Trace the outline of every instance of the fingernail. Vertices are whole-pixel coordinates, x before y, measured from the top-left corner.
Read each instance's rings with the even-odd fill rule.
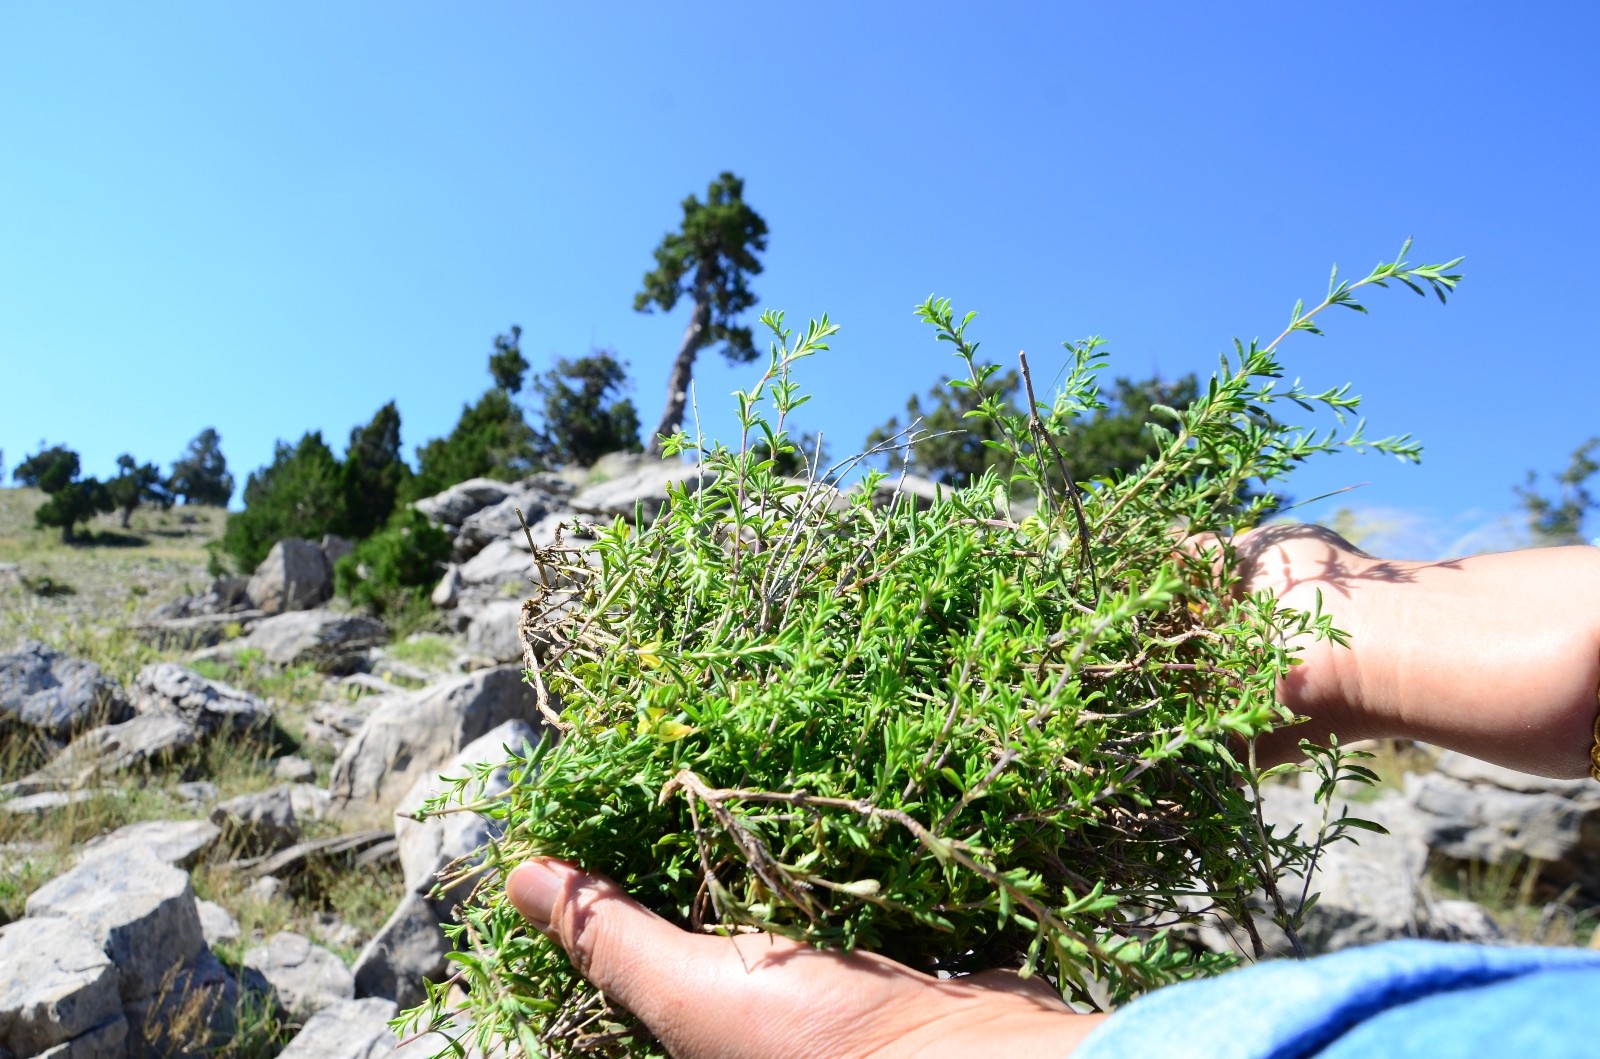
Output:
[[[512,903],[522,915],[541,929],[547,928],[552,921],[554,905],[560,893],[561,881],[555,870],[543,858],[533,858],[516,868],[507,881],[507,893]]]

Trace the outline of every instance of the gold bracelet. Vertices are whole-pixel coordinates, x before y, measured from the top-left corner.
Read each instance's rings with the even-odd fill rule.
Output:
[[[1596,781],[1600,781],[1600,713],[1597,714],[1593,730],[1593,741],[1590,752],[1591,770],[1591,775]]]

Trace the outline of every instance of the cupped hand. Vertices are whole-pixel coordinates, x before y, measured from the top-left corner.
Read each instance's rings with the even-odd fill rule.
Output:
[[[677,1059],[933,1059],[1003,1053],[1009,1059],[1063,1059],[1105,1016],[1074,1014],[1046,984],[1002,972],[946,980],[936,979],[874,954],[824,951],[767,934],[697,935],[681,930],[642,907],[611,882],[553,858],[535,858],[518,867],[507,880],[507,895],[525,918],[564,948],[578,970],[612,1002],[635,1014]]]

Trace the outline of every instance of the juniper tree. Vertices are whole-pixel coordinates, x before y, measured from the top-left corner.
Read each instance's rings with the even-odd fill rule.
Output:
[[[172,494],[167,487],[166,480],[155,465],[150,463],[138,464],[130,454],[123,454],[116,460],[121,474],[105,483],[113,508],[120,510],[120,526],[128,529],[132,512],[146,502],[165,509],[173,504]]]
[[[682,424],[695,360],[701,349],[722,343],[722,354],[731,363],[747,363],[757,356],[750,328],[737,323],[738,316],[756,303],[748,284],[748,278],[764,270],[757,254],[766,250],[768,229],[764,220],[743,199],[744,181],[726,170],[710,183],[704,203],[692,194],[682,202],[683,220],[679,231],[667,234],[654,252],[656,267],[644,276],[643,289],[634,296],[635,311],[671,311],[682,296],[692,300],[693,311],[669,373],[666,401],[661,419],[645,445],[650,454],[661,453],[661,438],[675,433]]]
[[[92,477],[79,479],[80,459],[76,452],[64,446],[58,445],[41,450],[18,465],[13,472],[14,481],[40,489],[48,498],[34,513],[35,523],[40,527],[55,527],[60,529],[63,543],[70,544],[75,542],[74,527],[100,514],[113,510],[112,499],[104,484]]]
[[[546,458],[561,464],[589,465],[606,453],[619,451],[636,452],[640,450],[638,415],[631,400],[620,395],[628,388],[626,368],[611,352],[601,350],[576,359],[559,358],[552,369],[534,378],[530,387],[542,402],[540,437]]]
[[[233,492],[235,482],[222,452],[220,435],[213,427],[207,427],[190,442],[184,455],[174,462],[167,484],[170,492],[187,504],[227,506]]]

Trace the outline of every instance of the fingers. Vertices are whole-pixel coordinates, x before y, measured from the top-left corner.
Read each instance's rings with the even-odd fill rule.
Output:
[[[662,1007],[671,1000],[660,987],[675,980],[669,969],[691,964],[694,938],[639,905],[608,879],[587,875],[569,863],[551,858],[532,858],[513,871],[507,881],[507,893],[514,907],[536,927],[560,944],[580,973],[609,997],[651,1025],[668,1014]]]

